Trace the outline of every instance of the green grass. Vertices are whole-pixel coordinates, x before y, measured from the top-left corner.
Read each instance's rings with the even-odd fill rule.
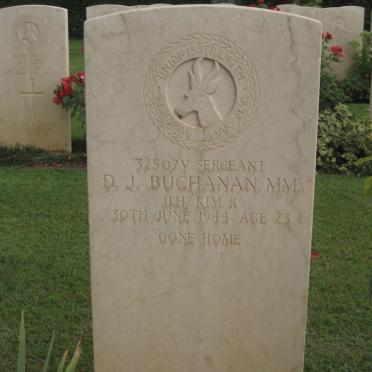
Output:
[[[372,371],[358,364],[361,359],[372,351],[371,327],[371,294],[369,290],[369,282],[371,278],[372,238],[372,205],[367,203],[361,196],[362,180],[356,177],[334,176],[319,176],[317,181],[314,217],[313,248],[320,252],[320,258],[312,264],[310,287],[308,333],[306,355],[306,371]]]
[[[79,39],[71,39],[69,44],[70,66],[70,70],[71,74],[73,74],[80,71],[84,71],[84,49],[83,40]]]
[[[348,106],[351,111],[355,117],[360,118],[362,118],[368,116],[369,112],[369,105],[364,103],[349,103]]]
[[[92,345],[89,270],[86,180],[86,172],[79,170],[40,170],[9,168],[0,170],[0,294],[0,372],[14,372],[17,361],[17,337],[21,309],[25,310],[29,372],[39,372],[53,329],[57,330],[52,365],[61,357],[64,348],[68,345],[73,348],[81,336],[83,340],[83,352],[79,372],[92,372]],[[358,363],[372,350],[371,338],[368,334],[368,324],[371,311],[371,295],[367,289],[370,276],[372,206],[361,197],[362,178],[322,175],[317,177],[313,248],[320,252],[320,258],[312,263],[310,292],[308,332],[306,354],[306,371],[315,372],[333,371],[338,372],[369,370]]]
[[[26,318],[27,353],[28,371],[41,371],[42,361],[45,357],[53,329],[57,331],[52,365],[62,356],[65,347],[70,346],[71,352],[81,337],[83,341],[83,352],[80,371],[91,372],[92,349],[90,296],[89,283],[89,258],[87,224],[87,206],[86,173],[80,170],[42,170],[9,168],[0,170],[0,362],[0,372],[15,372],[17,363],[17,336],[21,310],[24,309]]]

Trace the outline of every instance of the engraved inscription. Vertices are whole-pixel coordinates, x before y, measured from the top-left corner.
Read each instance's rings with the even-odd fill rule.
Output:
[[[39,75],[41,72],[41,70],[47,60],[47,54],[43,53],[38,53],[28,50],[24,50],[20,51],[15,51],[13,54],[13,59],[14,63],[13,68],[6,73],[6,75],[26,75],[26,76],[30,74],[35,75]],[[58,70],[48,67],[43,69],[42,74],[44,76],[52,75],[56,75]]]
[[[217,159],[209,158],[201,159],[153,158],[145,156],[137,156],[132,159],[133,171],[120,176],[107,173],[103,175],[103,190],[113,196],[117,193],[133,193],[135,200],[141,200],[136,196],[145,194],[151,201],[150,206],[142,207],[140,201],[132,208],[122,204],[109,211],[109,217],[114,226],[121,227],[135,225],[159,226],[160,231],[157,236],[160,243],[165,246],[175,247],[179,246],[210,247],[232,247],[247,246],[241,231],[246,231],[262,233],[266,228],[281,229],[289,229],[291,225],[301,221],[301,213],[294,212],[291,205],[296,198],[301,198],[305,191],[305,184],[300,176],[294,177],[289,174],[283,175],[268,171],[266,161],[258,159]]]
[[[158,236],[159,242],[163,244],[168,244],[172,245],[177,244],[190,245],[199,244],[202,246],[208,245],[207,246],[213,245],[216,246],[220,245],[225,246],[240,246],[240,234],[226,233],[210,233],[206,232],[200,233],[192,233],[170,232],[161,232]]]

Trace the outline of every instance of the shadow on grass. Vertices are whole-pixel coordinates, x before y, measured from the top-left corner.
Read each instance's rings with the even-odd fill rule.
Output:
[[[71,167],[86,168],[86,140],[74,140],[72,143],[72,153],[60,152],[52,152],[32,147],[33,146],[24,146],[6,147],[0,146],[0,167],[54,167],[58,168],[63,167]]]

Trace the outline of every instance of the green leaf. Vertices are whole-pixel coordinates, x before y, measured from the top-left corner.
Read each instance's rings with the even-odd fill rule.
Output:
[[[371,161],[372,161],[372,156],[367,156],[369,157],[365,157],[357,160],[355,163],[356,166],[359,166]]]
[[[80,340],[77,346],[73,356],[70,362],[65,371],[66,372],[73,372],[75,371],[80,357],[81,351],[80,344]]]
[[[57,371],[58,372],[63,372],[65,363],[66,363],[67,358],[68,354],[68,350],[67,349],[64,353],[62,358],[58,366]]]
[[[364,195],[367,199],[372,201],[372,176],[369,177],[368,176],[364,182]]]
[[[24,317],[24,313],[22,310],[21,318],[19,334],[19,346],[18,365],[17,372],[25,372],[25,328]]]
[[[51,354],[54,342],[55,336],[55,332],[53,331],[52,337],[50,342],[46,359],[43,367],[42,372],[47,372],[48,370]]]

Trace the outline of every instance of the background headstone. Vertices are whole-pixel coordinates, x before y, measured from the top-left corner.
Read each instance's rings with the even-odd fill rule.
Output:
[[[69,115],[53,103],[53,91],[61,79],[69,74],[67,10],[61,8],[46,6],[28,5],[0,9],[0,82],[3,92],[0,102],[0,143],[7,146],[22,145],[28,145],[48,150],[71,150],[71,133]]]
[[[353,59],[353,48],[349,45],[353,41],[360,41],[360,35],[363,31],[364,23],[364,8],[353,6],[343,6],[345,7],[322,8],[318,8],[317,13],[317,18],[322,24],[322,28],[323,32],[330,32],[333,36],[333,40],[331,41],[331,45],[337,45],[342,47],[343,53],[342,62],[333,64],[334,71],[339,79],[344,79],[347,75],[348,70],[351,66]]]
[[[281,11],[282,11],[303,16],[315,19],[317,18],[317,9],[316,7],[302,6],[291,4],[281,4],[283,5],[278,5]]]
[[[87,19],[89,19],[114,13],[124,11],[130,9],[130,7],[124,5],[112,4],[101,4],[103,5],[99,5],[91,6],[86,8],[86,13]]]
[[[302,371],[305,335],[315,167],[317,117],[319,94],[321,28],[319,22],[283,13],[232,6],[194,6],[162,7],[121,13],[85,22],[85,48],[86,54],[90,230],[95,368],[95,372],[190,372]]]

